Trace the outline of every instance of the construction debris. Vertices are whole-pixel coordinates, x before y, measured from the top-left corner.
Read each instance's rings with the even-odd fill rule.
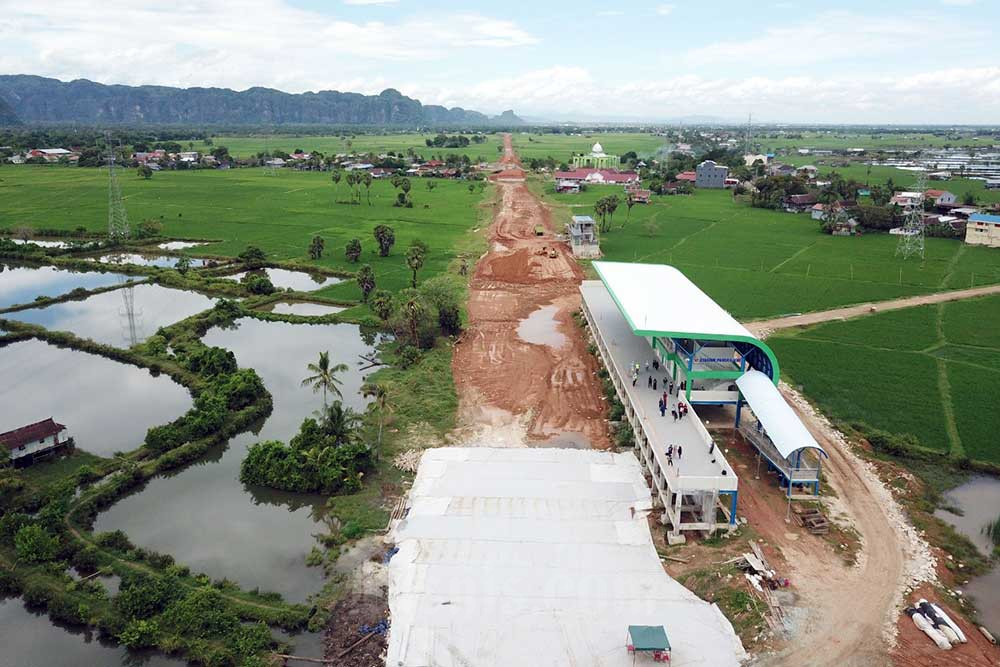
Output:
[[[764,618],[771,630],[777,634],[782,634],[786,632],[787,626],[786,616],[780,604],[775,598],[771,591],[789,586],[789,579],[778,577],[774,569],[770,567],[761,549],[754,541],[749,540],[750,552],[725,562],[734,564],[743,571],[748,584],[748,589],[752,596],[761,599],[765,604],[769,613],[764,614]]]
[[[810,506],[796,505],[792,507],[796,522],[801,526],[805,527],[811,534],[820,535],[829,533],[829,523],[818,507]]]

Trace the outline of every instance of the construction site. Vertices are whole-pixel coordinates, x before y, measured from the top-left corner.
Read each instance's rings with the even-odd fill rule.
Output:
[[[396,549],[387,569],[391,622],[384,656],[389,665],[623,664],[737,665],[752,659],[761,664],[833,664],[939,665],[940,649],[924,637],[918,598],[934,593],[936,558],[871,466],[860,459],[832,426],[780,380],[780,363],[762,336],[781,322],[741,324],[673,266],[594,261],[595,280],[587,280],[570,243],[560,242],[552,212],[526,187],[508,136],[488,251],[478,260],[470,285],[469,327],[455,348],[453,368],[462,417],[451,448],[426,450],[413,464],[417,477],[392,519],[387,539]],[[954,641],[953,664],[989,664],[994,646],[954,612],[947,621],[965,626],[964,642]],[[727,590],[762,620],[755,630],[747,630],[743,608],[724,605]],[[613,430],[629,427],[635,445],[610,453]],[[617,425],[608,422],[609,400],[619,401],[624,415]],[[722,580],[698,597],[706,567]],[[702,546],[721,539],[722,548]]]

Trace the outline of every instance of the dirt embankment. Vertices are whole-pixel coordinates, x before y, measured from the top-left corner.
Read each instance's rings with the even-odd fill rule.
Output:
[[[605,407],[595,362],[571,313],[580,307],[579,285],[584,276],[567,245],[554,240],[555,231],[549,211],[524,184],[524,176],[507,134],[503,161],[505,169],[494,177],[498,190],[498,206],[488,235],[490,248],[478,261],[470,283],[468,328],[455,348],[453,372],[460,401],[458,438],[471,444],[519,446],[555,442],[565,445],[608,447]],[[560,342],[529,342],[518,335],[518,326],[532,313],[551,306],[552,333]]]

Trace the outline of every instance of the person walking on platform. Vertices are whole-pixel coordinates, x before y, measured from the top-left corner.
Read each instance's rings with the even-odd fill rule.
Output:
[[[657,389],[657,379],[655,378],[653,378],[652,383],[652,387],[655,392]]]
[[[665,411],[666,407],[663,400],[661,399],[660,398],[658,405],[661,414],[661,418],[665,416]]]
[[[678,445],[677,450],[677,458],[680,459],[682,458],[682,446],[680,445]]]
[[[676,408],[670,410],[673,418],[673,420],[675,423],[678,419],[678,413],[676,409]]]
[[[647,376],[647,387],[650,388],[652,387],[652,376]]]

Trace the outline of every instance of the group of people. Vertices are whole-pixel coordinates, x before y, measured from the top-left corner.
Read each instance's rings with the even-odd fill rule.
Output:
[[[675,452],[679,461],[682,458],[683,448],[680,444],[675,447],[674,445],[669,445],[666,451],[667,461],[668,466],[674,466],[673,457]]]

